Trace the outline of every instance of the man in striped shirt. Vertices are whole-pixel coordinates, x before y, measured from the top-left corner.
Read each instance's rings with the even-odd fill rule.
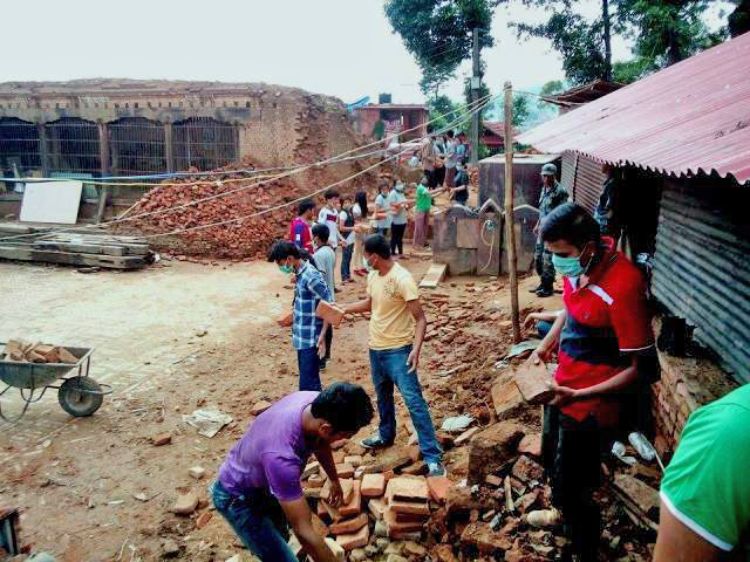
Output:
[[[332,301],[332,295],[321,272],[316,269],[310,262],[303,258],[300,249],[290,241],[280,240],[273,244],[268,254],[268,261],[276,263],[284,274],[294,275],[295,280],[294,303],[292,329],[292,343],[297,353],[300,379],[299,390],[321,391],[320,370],[320,356],[325,354],[325,334],[329,324],[316,316],[316,309],[321,300]]]

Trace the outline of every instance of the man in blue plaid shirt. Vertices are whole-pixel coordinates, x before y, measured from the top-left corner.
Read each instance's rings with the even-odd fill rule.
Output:
[[[279,240],[273,244],[268,254],[268,262],[275,262],[283,273],[295,276],[295,290],[292,329],[292,342],[297,354],[300,379],[299,390],[322,391],[320,377],[320,356],[325,354],[325,334],[329,324],[316,316],[316,308],[321,300],[332,301],[332,296],[323,276],[296,245],[286,240]]]

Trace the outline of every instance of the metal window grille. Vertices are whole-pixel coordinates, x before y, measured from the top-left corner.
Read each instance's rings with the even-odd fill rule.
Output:
[[[134,118],[123,118],[108,125],[109,135],[110,169],[113,175],[136,175],[167,172],[167,167],[165,145],[165,133],[163,124],[144,118],[136,117]]]
[[[205,117],[194,117],[173,124],[173,146],[175,169],[180,170],[186,170],[192,166],[200,170],[208,170],[223,166],[237,159],[239,139],[237,126],[232,124]]]
[[[48,167],[50,171],[100,174],[101,166],[98,128],[95,123],[78,118],[63,118],[56,121],[45,124],[45,129],[47,140],[47,151]]]
[[[5,118],[0,118],[0,174],[13,174],[13,166],[14,162],[22,175],[27,170],[41,167],[41,161],[38,130],[35,124],[16,118]]]

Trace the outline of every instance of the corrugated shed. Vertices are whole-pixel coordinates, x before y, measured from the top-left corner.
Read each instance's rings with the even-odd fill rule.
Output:
[[[562,161],[561,183],[568,191],[574,201],[580,204],[593,214],[598,203],[605,177],[601,170],[601,164],[586,155],[570,152],[565,152]]]
[[[577,151],[598,160],[616,164],[630,164],[675,176],[715,172],[722,177],[733,176],[740,184],[750,180],[750,32],[654,74],[520,135],[517,141],[547,152]]]
[[[750,223],[747,219],[747,211],[750,207],[750,192],[744,189],[721,187],[717,186],[711,189],[668,182],[663,191],[657,235],[652,287],[654,295],[674,313],[696,327],[695,335],[697,339],[715,351],[726,365],[742,380],[750,383],[750,259]]]

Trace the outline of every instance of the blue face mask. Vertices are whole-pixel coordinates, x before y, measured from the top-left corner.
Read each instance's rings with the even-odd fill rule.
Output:
[[[363,262],[367,271],[371,273],[374,269],[367,258],[363,258]]]
[[[567,277],[574,278],[578,277],[584,273],[584,268],[580,263],[579,257],[563,257],[553,254],[552,257],[552,263],[556,271],[562,275]]]

